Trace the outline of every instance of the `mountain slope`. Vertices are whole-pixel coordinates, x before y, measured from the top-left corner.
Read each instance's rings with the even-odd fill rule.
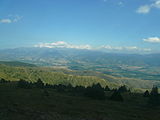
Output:
[[[20,79],[23,79],[28,81],[33,82],[37,81],[39,78],[43,80],[44,83],[53,84],[71,84],[74,86],[80,85],[83,86],[90,86],[95,83],[100,83],[104,88],[106,85],[112,88],[115,87],[122,85],[124,85],[124,84],[131,88],[149,89],[152,88],[153,85],[160,85],[160,81],[152,81],[146,80],[136,79],[121,77],[116,77],[109,75],[103,74],[99,72],[89,71],[75,71],[71,70],[54,68],[48,67],[18,67],[3,65],[0,64],[0,78],[3,78],[7,80],[16,81]]]

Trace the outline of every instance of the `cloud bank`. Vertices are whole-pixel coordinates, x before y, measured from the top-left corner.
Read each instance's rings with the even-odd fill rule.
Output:
[[[37,45],[34,46],[37,47],[44,48],[42,47],[51,48],[69,48],[82,49],[91,49],[93,48],[89,45],[75,45],[67,43],[63,41],[57,41],[59,42],[47,43],[41,43]]]
[[[104,45],[99,47],[95,47],[88,45],[76,45],[70,44],[66,42],[62,41],[57,41],[59,42],[47,43],[41,43],[34,46],[34,47],[45,48],[69,48],[80,49],[93,50],[97,50],[110,51],[114,51],[125,52],[123,51],[132,52],[149,52],[152,50],[149,48],[141,48],[134,46],[128,46],[122,47],[120,46],[116,47],[108,45]]]
[[[136,51],[139,52],[137,51],[145,52],[149,52],[152,50],[149,48],[140,48],[136,46],[126,46],[122,47],[120,46],[116,47],[108,45],[104,46],[102,46],[101,49],[105,49],[115,51],[132,51],[132,52]]]

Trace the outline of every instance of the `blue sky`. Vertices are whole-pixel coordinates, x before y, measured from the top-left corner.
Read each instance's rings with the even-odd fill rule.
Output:
[[[91,46],[91,48],[98,48],[102,47],[106,49],[119,50],[123,49],[124,50],[130,49],[137,50],[140,52],[145,51],[149,51],[160,52],[160,23],[159,25],[160,17],[160,0],[0,0],[0,48],[4,48],[27,47],[37,45],[45,46],[46,44],[49,45],[52,43],[57,43],[51,45],[65,44],[70,44],[70,46]],[[62,41],[64,42],[57,42]]]

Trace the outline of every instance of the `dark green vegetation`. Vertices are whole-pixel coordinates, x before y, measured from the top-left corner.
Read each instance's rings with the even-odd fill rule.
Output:
[[[11,66],[20,67],[36,67],[36,65],[22,62],[16,61],[0,61],[0,64]]]
[[[125,86],[120,87],[118,90],[114,89],[112,90],[107,88],[105,89],[100,86],[100,84],[96,84],[91,87],[84,88],[80,86],[74,87],[70,85],[65,86],[63,85],[54,85],[44,84],[40,79],[36,82],[32,83],[22,80],[18,82],[11,82],[3,80],[0,81],[0,119],[5,120],[118,120],[159,120],[160,116],[159,111],[160,113],[160,107],[158,102],[155,102],[155,100],[159,100],[159,94],[157,94],[157,87],[153,88],[148,97],[144,97],[143,94],[133,93],[127,90]]]

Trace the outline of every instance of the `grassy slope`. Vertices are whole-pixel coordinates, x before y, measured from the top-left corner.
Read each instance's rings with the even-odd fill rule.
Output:
[[[142,89],[148,88],[152,88],[154,84],[160,84],[160,81],[152,80],[153,81],[140,79],[125,77],[116,77],[111,75],[100,73],[102,72],[88,71],[71,71],[63,69],[63,72],[67,74],[79,75],[83,76],[87,76],[87,75],[91,76],[95,76],[106,80],[110,82],[111,82],[121,85],[125,84],[129,86],[131,88],[144,88]],[[59,70],[56,69],[51,69],[57,71]],[[62,69],[61,70],[62,72]]]
[[[160,116],[159,112],[160,108],[155,108],[147,107],[147,99],[142,97],[142,95],[138,94],[131,94],[130,96],[127,94],[123,94],[125,101],[123,102],[116,102],[108,100],[100,101],[96,100],[92,100],[88,98],[77,96],[73,96],[68,93],[59,93],[52,89],[47,89],[49,93],[49,97],[44,96],[43,91],[42,89],[24,89],[18,88],[14,85],[16,84],[4,83],[6,84],[0,84],[0,119],[5,120],[159,120]],[[107,96],[110,96],[110,93],[106,93]]]
[[[50,69],[34,67],[13,67],[4,65],[0,65],[0,78],[3,78],[7,80],[16,81],[20,79],[22,79],[33,82],[37,81],[38,78],[40,78],[42,79],[44,83],[55,84],[69,84],[69,83],[73,85],[74,86],[79,85],[86,86],[90,86],[94,83],[99,83],[103,86],[105,87],[107,85],[112,87],[116,87],[117,85],[113,83],[111,83],[103,79],[93,76],[85,76],[73,75],[65,74],[61,72],[50,71]]]
[[[75,86],[76,85],[81,85],[86,86],[91,85],[98,82],[103,86],[109,85],[111,87],[115,87],[119,85],[125,84],[129,86],[131,88],[140,88],[144,89],[151,88],[153,85],[154,84],[160,83],[160,81],[151,81],[138,79],[134,79],[122,77],[116,77],[109,75],[103,74],[99,72],[89,71],[74,71],[65,69],[61,69],[48,67],[22,67],[9,66],[0,64],[0,78],[5,78],[3,79],[11,80],[15,81],[20,79],[24,79],[28,81],[35,81],[39,78],[40,78],[46,83],[54,84],[58,84],[63,83],[61,84],[66,84],[70,83]]]

